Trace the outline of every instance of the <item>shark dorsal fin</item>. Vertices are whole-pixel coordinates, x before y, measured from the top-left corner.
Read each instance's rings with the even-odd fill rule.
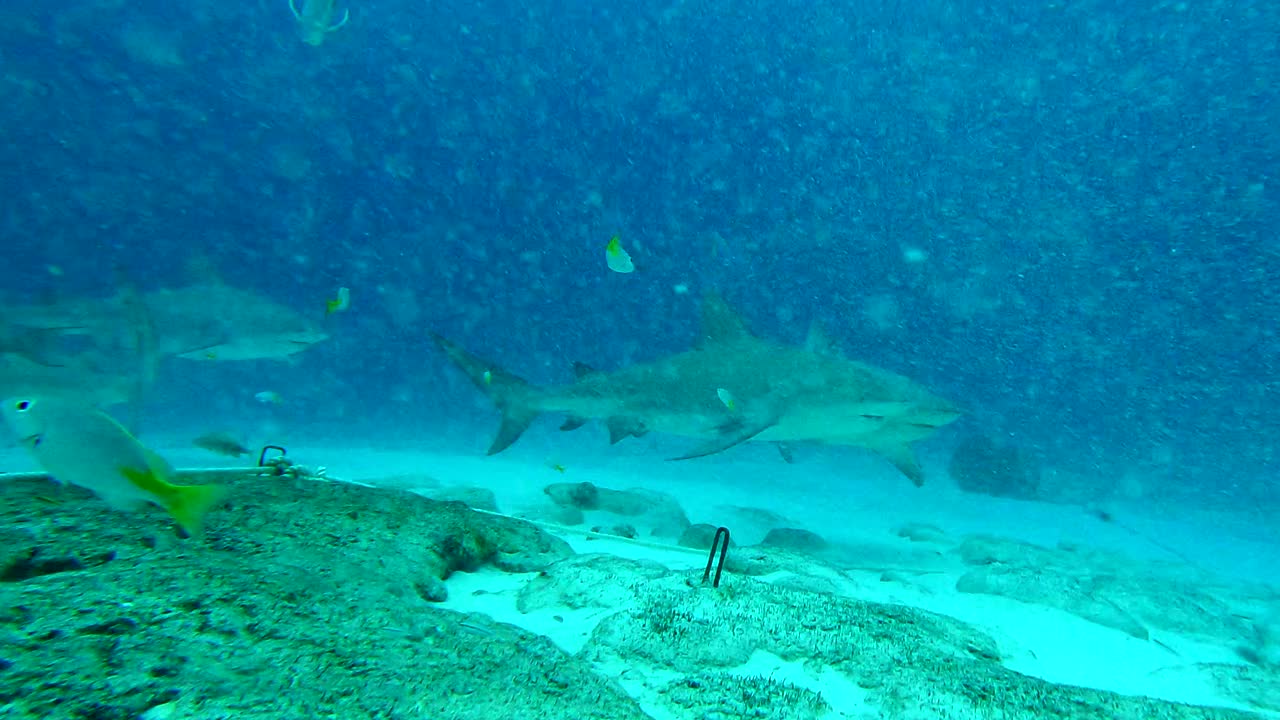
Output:
[[[805,349],[810,352],[815,354],[829,356],[837,356],[838,354],[830,338],[820,323],[815,319],[811,324],[806,338]]]
[[[741,316],[725,302],[718,293],[711,292],[704,297],[702,305],[702,344],[730,343],[747,339],[751,337]]]

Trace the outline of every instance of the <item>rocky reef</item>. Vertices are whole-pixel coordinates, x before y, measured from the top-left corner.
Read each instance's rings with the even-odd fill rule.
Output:
[[[0,706],[13,717],[110,720],[320,718],[764,718],[802,720],[826,715],[891,718],[1241,718],[1254,715],[1053,684],[1006,668],[998,642],[968,624],[924,610],[839,596],[818,576],[771,582],[734,571],[717,590],[701,583],[701,572],[675,572],[655,562],[574,553],[566,542],[528,523],[403,491],[305,479],[227,476],[228,499],[209,516],[203,537],[179,537],[162,510],[116,513],[88,493],[38,480],[0,480]],[[532,617],[590,611],[596,618],[580,646],[567,648],[538,633],[486,617],[441,608],[451,573],[478,570],[519,574],[513,612]],[[1034,599],[1023,583],[1007,588],[1027,548],[972,539],[954,549],[985,581],[962,590]],[[1264,667],[1223,666],[1217,683],[1266,707],[1273,677]],[[756,547],[738,554],[751,571],[804,566],[792,549]],[[752,663],[763,655],[795,669],[785,677],[752,675]]]
[[[454,572],[489,565],[513,572],[535,571],[571,553],[567,545],[527,524],[472,512],[459,503],[434,502],[411,493],[305,480],[219,478],[232,488],[226,503],[209,516],[204,538],[178,538],[161,510],[119,514],[79,489],[36,481],[0,482],[0,703],[12,717],[129,720],[137,718],[273,718],[529,717],[551,706],[583,718],[643,718],[626,693],[543,638],[504,624],[474,625],[464,616],[432,605],[446,594],[443,580]]]

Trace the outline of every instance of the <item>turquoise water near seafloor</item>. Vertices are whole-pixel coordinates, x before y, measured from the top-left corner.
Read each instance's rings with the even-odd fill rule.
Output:
[[[1186,4],[999,2],[410,3],[399,0],[230,4],[85,1],[0,8],[4,280],[0,280],[0,396],[55,395],[105,409],[178,468],[252,464],[193,448],[192,439],[215,431],[255,449],[271,442],[337,478],[425,492],[489,489],[500,512],[538,519],[581,553],[599,551],[695,572],[705,560],[654,518],[591,510],[567,530],[546,488],[565,484],[662,495],[692,522],[730,527],[744,557],[778,527],[817,535],[788,571],[836,596],[922,608],[991,634],[1006,668],[1058,683],[1206,706],[1280,713],[1278,469],[1273,440],[1277,399],[1277,162],[1280,158],[1280,8],[1245,2]],[[486,568],[453,576],[447,608],[521,626],[574,652],[602,616],[524,613],[503,601],[528,579]],[[489,457],[508,373],[559,394],[507,450]],[[829,688],[830,711],[857,717],[856,693],[827,671],[758,656],[739,674],[787,677],[796,687]],[[768,348],[762,360],[725,341],[685,366],[669,359],[708,343],[707,299],[719,297]],[[936,403],[894,386],[862,404],[850,398],[872,386],[852,362],[904,377]],[[470,379],[431,336],[436,333],[493,365]],[[673,711],[619,668],[600,661],[655,718]],[[0,473],[40,469],[7,431],[0,446]],[[906,432],[920,461],[920,488],[902,473]],[[703,390],[699,405],[659,384],[673,377]],[[573,433],[559,430],[570,405],[591,421]],[[592,528],[634,530],[637,542],[584,534]],[[868,423],[894,424],[891,442],[870,442]],[[603,423],[612,416],[629,431],[614,445]],[[666,677],[638,662],[630,676]]]

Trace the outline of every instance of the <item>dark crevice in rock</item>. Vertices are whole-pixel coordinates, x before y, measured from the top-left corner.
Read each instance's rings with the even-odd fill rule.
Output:
[[[83,558],[72,555],[42,558],[40,548],[33,548],[26,556],[13,560],[0,571],[0,582],[20,582],[34,578],[66,572],[78,571],[104,564],[116,559],[116,553],[111,551]]]
[[[0,572],[0,582],[20,582],[38,577],[71,571],[82,570],[86,566],[76,557],[39,558],[39,549],[33,549],[27,556],[16,559],[3,568]]]
[[[132,632],[137,629],[139,623],[129,618],[119,618],[105,622],[94,624],[80,629],[78,632],[83,635],[122,635]]]

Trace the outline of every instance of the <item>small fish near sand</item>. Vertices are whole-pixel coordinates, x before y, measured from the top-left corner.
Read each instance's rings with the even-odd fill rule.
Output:
[[[198,536],[202,528],[202,517],[224,496],[224,488],[216,485],[179,486],[168,482],[174,471],[165,460],[144,446],[114,419],[99,410],[68,400],[30,396],[9,398],[3,401],[0,412],[23,446],[28,448],[42,467],[59,482],[76,485],[88,489],[117,511],[134,511],[148,502],[163,507],[190,536]]]
[[[192,444],[196,447],[220,455],[236,458],[253,454],[252,450],[247,447],[231,434],[226,432],[209,432],[193,439]]]

